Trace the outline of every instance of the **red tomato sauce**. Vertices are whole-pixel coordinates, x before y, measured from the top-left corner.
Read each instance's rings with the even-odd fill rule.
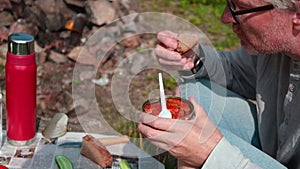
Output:
[[[190,104],[179,98],[168,98],[166,99],[167,109],[171,112],[173,120],[174,119],[190,119],[190,117],[191,113],[192,113]],[[146,102],[143,107],[144,111],[148,113],[153,115],[158,116],[161,110],[161,105],[159,99],[158,101],[152,102]]]

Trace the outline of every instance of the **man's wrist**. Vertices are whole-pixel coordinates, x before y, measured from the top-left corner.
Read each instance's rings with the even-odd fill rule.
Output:
[[[204,72],[204,76],[206,74],[204,68],[205,57],[205,53],[203,47],[204,46],[200,44],[196,46],[195,46],[193,50],[194,54],[193,58],[194,58],[193,64],[194,62],[194,67],[190,70],[182,70],[178,71],[183,80],[180,81],[185,81],[189,79],[194,79],[200,75],[201,76]]]

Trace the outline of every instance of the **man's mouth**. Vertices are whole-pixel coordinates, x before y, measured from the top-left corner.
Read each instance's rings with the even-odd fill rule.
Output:
[[[243,33],[241,29],[236,25],[233,25],[232,29],[234,33],[236,33],[240,38]]]

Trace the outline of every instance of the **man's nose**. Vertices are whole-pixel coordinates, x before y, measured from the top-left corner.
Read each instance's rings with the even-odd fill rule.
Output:
[[[226,6],[222,15],[221,19],[224,24],[235,23],[236,23],[236,22],[233,17],[227,5]]]

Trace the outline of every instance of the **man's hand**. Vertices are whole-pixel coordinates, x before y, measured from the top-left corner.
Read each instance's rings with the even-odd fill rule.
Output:
[[[210,120],[206,114],[203,108],[198,104],[194,98],[192,98],[189,100],[193,103],[195,111],[195,118],[191,120],[180,120],[174,119],[160,118],[144,113],[141,114],[140,119],[140,123],[138,126],[139,131],[147,137],[155,145],[170,152],[174,156],[188,167],[198,167],[202,165],[208,157],[209,155],[221,139],[222,135],[216,127]]]
[[[184,56],[180,54],[178,49],[180,48],[181,49],[183,45],[179,44],[178,41],[179,36],[175,33],[170,31],[165,31],[158,33],[157,38],[160,43],[156,46],[155,50],[158,60],[159,63],[169,69],[178,70],[191,70],[194,66],[194,62],[193,58],[189,58]]]

